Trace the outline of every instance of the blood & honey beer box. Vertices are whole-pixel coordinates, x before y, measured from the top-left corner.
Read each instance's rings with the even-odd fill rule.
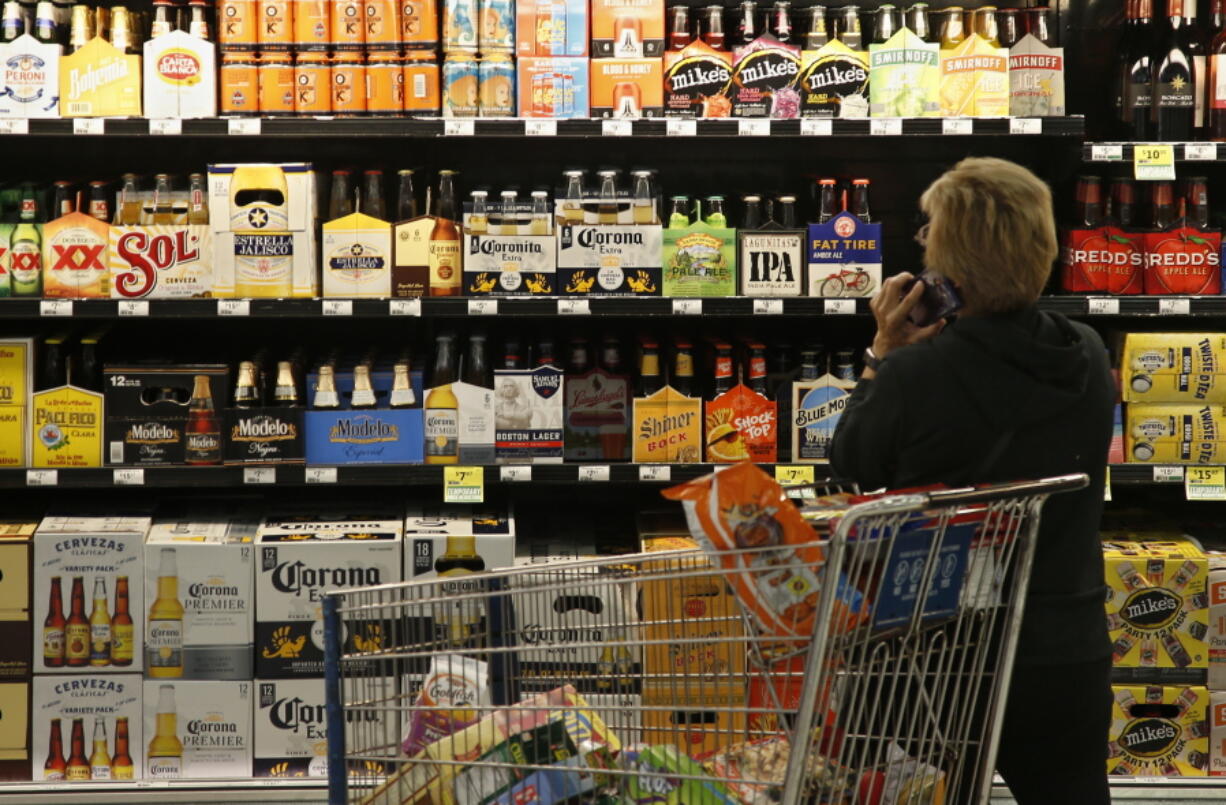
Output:
[[[147,746],[143,729],[142,681],[139,673],[117,674],[82,673],[78,671],[68,675],[34,675],[31,708],[33,762],[37,778],[60,783],[95,780],[140,780],[146,777]],[[73,759],[73,745],[80,746],[82,754]]]
[[[625,119],[656,118],[663,114],[662,60],[657,58],[629,59],[620,58],[616,59],[591,59],[591,117]]]
[[[1202,686],[1115,685],[1108,749],[1107,774],[1126,776],[1205,777],[1209,767],[1209,692]]]
[[[801,95],[801,117],[864,118],[869,114],[869,73],[868,54],[864,51],[853,50],[838,39],[831,39],[816,51],[802,51],[801,69],[796,80],[796,88]]]
[[[777,454],[778,425],[777,404],[742,384],[738,385],[705,404],[705,461],[713,463],[731,463],[748,460],[758,463],[775,463]]]
[[[633,400],[633,462],[638,463],[697,463],[701,461],[702,403],[701,399],[688,397],[666,385],[654,394]]]
[[[16,39],[0,46],[0,117],[28,118],[56,118],[60,116],[59,100],[60,96],[59,72],[62,46],[38,42],[31,34],[23,34]]]
[[[390,223],[356,212],[341,218],[324,223],[322,228],[323,296],[335,298],[387,298],[391,296],[392,284],[392,236]]]
[[[256,683],[249,681],[191,681],[146,679],[143,690],[144,734],[149,737],[146,776],[151,779],[196,779],[226,777],[250,777],[252,773],[253,727],[253,691]]]
[[[60,110],[63,117],[139,117],[142,113],[141,80],[141,57],[137,55],[126,55],[102,37],[95,37],[74,53],[65,56],[60,60],[59,79]]]
[[[46,516],[34,536],[34,622],[43,626],[33,639],[34,669],[37,674],[72,674],[86,670],[96,674],[141,672],[143,666],[144,600],[143,543],[151,523],[149,517]]]
[[[1064,77],[1064,48],[1049,47],[1032,34],[1026,34],[1009,50],[1009,77],[1010,99],[1009,113],[1014,116],[1062,116],[1066,113]]]
[[[29,678],[33,668],[32,637],[32,600],[31,595],[32,537],[39,523],[19,519],[0,521],[0,680]],[[0,739],[5,735],[3,712],[0,710]],[[0,762],[0,778],[4,777],[3,764]],[[0,761],[4,754],[0,750]]]
[[[1133,541],[1111,539],[1109,532],[1104,547],[1106,581],[1111,593],[1105,605],[1115,669],[1147,669],[1148,675],[1161,677],[1164,669],[1203,669],[1209,666],[1209,648],[1205,640],[1208,631],[1207,558],[1193,542],[1181,539]]]
[[[199,118],[216,116],[217,90],[216,48],[212,43],[181,30],[163,34],[150,39],[144,43],[144,114],[150,118]]]
[[[43,296],[51,298],[108,298],[110,286],[108,248],[110,227],[106,223],[80,212],[74,212],[49,222],[43,226]]]
[[[593,59],[615,58],[620,59],[661,57],[664,50],[665,26],[664,22],[665,6],[664,0],[591,0],[591,55]]]
[[[1226,404],[1226,333],[1128,333],[1124,339],[1120,369],[1124,401],[1128,403],[1140,402],[1201,403]]]
[[[926,42],[904,26],[883,44],[872,44],[868,47],[870,71],[869,89],[870,97],[870,112],[873,117],[910,117],[935,116],[940,113],[940,75],[938,46]]]
[[[731,113],[731,101],[722,93],[732,76],[731,54],[726,51],[717,51],[701,40],[697,39],[679,51],[669,51],[664,54],[664,86],[663,113],[666,117],[701,118],[729,117]]]
[[[1226,409],[1217,405],[1161,404],[1130,403],[1126,408],[1125,439],[1126,461],[1142,463],[1221,463],[1226,456]]]

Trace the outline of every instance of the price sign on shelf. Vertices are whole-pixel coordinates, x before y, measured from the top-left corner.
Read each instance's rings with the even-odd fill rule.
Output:
[[[250,315],[250,301],[245,299],[218,299],[217,316],[236,316],[241,317]]]
[[[672,311],[674,315],[702,315],[703,309],[703,304],[702,299],[672,299]]]
[[[165,119],[151,119],[149,122],[149,135],[171,136],[180,135],[182,132],[182,120],[175,118],[169,118]]]
[[[1226,467],[1218,466],[1205,467],[1195,466],[1188,468],[1185,478],[1185,495],[1188,500],[1226,500]]]
[[[557,132],[557,121],[552,119],[529,119],[524,121],[526,136],[556,136]]]
[[[413,316],[420,317],[422,314],[422,303],[420,298],[412,299],[395,299],[389,300],[389,315],[396,316]]]
[[[1134,145],[1134,175],[1137,180],[1174,181],[1176,177],[1175,171],[1174,148],[1171,144],[1148,143]]]
[[[1111,479],[1111,474],[1110,467],[1108,466],[1105,473],[1104,499],[1107,503],[1112,501]]]
[[[577,480],[587,482],[605,482],[610,480],[610,467],[607,465],[580,465],[578,468]]]
[[[1123,158],[1123,146],[1118,144],[1091,145],[1091,161],[1121,161]]]
[[[947,135],[971,135],[973,132],[973,121],[969,118],[944,118],[942,122],[942,134]]]
[[[146,317],[149,315],[150,303],[145,300],[119,300],[117,307],[118,315],[122,317]]]
[[[353,304],[352,300],[325,299],[322,303],[322,314],[325,316],[351,316],[353,313]]]
[[[879,118],[870,120],[870,136],[897,136],[902,134],[902,120],[899,118]]]
[[[662,481],[666,482],[671,481],[671,466],[667,465],[656,465],[648,464],[639,466],[639,477],[640,481]]]
[[[243,483],[247,485],[264,485],[276,483],[276,468],[272,467],[250,467],[244,468],[243,475]]]
[[[500,467],[500,480],[503,482],[530,482],[532,479],[532,469],[531,465],[505,465]]]
[[[823,300],[823,309],[825,314],[830,315],[854,315],[856,312],[856,300],[847,298],[831,298]]]
[[[815,471],[812,465],[775,465],[775,480],[783,486],[792,486],[810,484],[815,483]]]
[[[41,300],[39,310],[40,316],[49,317],[71,317],[73,314],[73,304],[72,300],[56,299]]]
[[[25,118],[7,118],[5,119],[0,119],[0,134],[24,135],[29,133],[29,120]]]
[[[1162,483],[1175,483],[1182,482],[1185,477],[1184,466],[1164,466],[1160,465],[1153,467],[1152,474],[1152,481]]]
[[[833,125],[831,119],[810,118],[802,118],[800,122],[800,134],[803,136],[831,136],[833,132]]]
[[[752,310],[755,315],[782,315],[783,311],[783,299],[754,299]]]
[[[468,315],[497,315],[498,311],[498,300],[489,298],[479,298],[477,299],[469,299],[467,303]]]
[[[1042,133],[1042,120],[1039,118],[1010,118],[1010,134],[1031,135],[1037,135]]]
[[[770,119],[748,118],[743,118],[738,120],[738,136],[769,136],[771,131]]]
[[[685,136],[692,137],[697,135],[697,120],[689,119],[666,118],[666,136]]]
[[[474,136],[475,125],[474,121],[470,119],[444,119],[444,136]]]
[[[1087,313],[1093,315],[1119,315],[1119,299],[1110,297],[1089,297],[1087,300]]]
[[[1190,161],[1216,161],[1218,156],[1218,150],[1217,143],[1186,143],[1184,146],[1184,159]]]
[[[261,134],[261,120],[258,118],[234,118],[228,120],[227,130],[229,135],[242,136],[257,136]]]
[[[1186,298],[1159,298],[1158,307],[1159,314],[1164,315],[1189,315],[1190,311],[1190,299]]]
[[[77,118],[73,120],[73,131],[74,135],[100,135],[104,134],[104,119],[100,118]]]
[[[304,479],[307,484],[335,484],[338,480],[338,471],[336,467],[308,467],[305,471]]]
[[[568,299],[564,298],[557,301],[557,311],[559,315],[590,315],[590,300],[586,299]]]
[[[117,486],[143,486],[145,483],[145,472],[143,468],[125,468],[113,470],[113,484]]]
[[[483,466],[445,466],[444,471],[444,503],[484,503],[484,485]]]
[[[26,482],[27,486],[35,487],[54,486],[58,485],[58,471],[53,469],[29,469],[26,473]]]
[[[624,119],[611,119],[602,121],[602,136],[631,136],[633,133],[632,121]]]

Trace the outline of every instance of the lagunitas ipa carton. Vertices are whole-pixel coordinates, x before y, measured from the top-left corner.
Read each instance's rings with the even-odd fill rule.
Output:
[[[0,679],[27,679],[32,671],[32,611],[31,584],[32,538],[38,523],[12,519],[11,521],[0,521]],[[5,712],[0,708],[0,737],[4,733]],[[4,765],[0,762],[0,777],[4,776]],[[0,750],[0,761],[5,758]]]
[[[977,34],[971,34],[953,48],[940,51],[940,115],[945,116],[1005,116],[1009,114],[1010,97],[1008,71],[1008,50],[992,46],[987,40]]]
[[[152,118],[196,118],[216,116],[217,80],[215,45],[181,30],[168,33],[149,39],[144,45],[144,108],[146,116]]]
[[[1202,686],[1185,687],[1154,685],[1114,685],[1113,689],[1115,698],[1108,748],[1107,774],[1127,776],[1205,777],[1209,766],[1209,725],[1207,721],[1210,693]]]
[[[392,237],[390,224],[360,212],[355,213],[324,223],[322,231],[322,253],[323,297],[350,298],[386,298],[391,296],[392,280]]]
[[[143,684],[144,734],[149,740],[146,750],[146,777],[150,779],[191,779],[251,776],[253,741],[253,691],[256,683],[249,681],[194,681],[148,679]]]
[[[778,424],[776,403],[740,384],[705,404],[705,461],[713,463],[732,463],[749,459],[757,463],[775,463],[777,454]]]
[[[230,369],[224,364],[160,365],[129,364],[103,367],[105,418],[104,434],[107,464],[112,465],[149,466],[183,464],[207,454],[211,463],[221,463],[222,440],[219,414],[228,398]],[[182,404],[198,394],[211,399],[213,412],[218,413],[210,423],[206,418],[203,422],[207,427],[188,432],[193,418],[189,405]],[[193,437],[213,437],[202,442]]]
[[[864,51],[853,50],[837,39],[831,39],[818,50],[802,52],[802,66],[795,85],[801,97],[801,117],[864,118],[869,114],[869,75],[868,54]]]
[[[187,514],[155,520],[151,527],[144,548],[146,632],[146,667],[149,678],[164,679],[249,680],[253,677],[252,655],[254,622],[254,537],[259,521],[249,517],[192,516]]]
[[[1226,455],[1226,409],[1215,405],[1162,404],[1132,403],[1126,408],[1125,439],[1126,460],[1131,462],[1220,464]]]
[[[601,359],[598,364],[579,372],[569,372],[565,378],[564,431],[566,460],[591,461],[624,461],[630,457],[629,432],[632,390],[630,377],[622,371],[620,344],[606,341],[600,349]]]
[[[0,46],[0,89],[4,94],[0,101],[0,116],[22,118],[51,118],[60,116],[59,103],[60,92],[59,73],[62,48],[58,45],[40,43],[30,34],[24,34],[13,41]]]
[[[1104,542],[1106,580],[1111,592],[1106,604],[1107,621],[1113,645],[1114,666],[1118,668],[1167,669],[1208,668],[1208,653],[1206,638],[1208,628],[1207,559],[1193,542],[1185,540],[1121,541]]]
[[[702,403],[701,399],[684,396],[670,386],[665,386],[651,396],[633,399],[633,461],[637,463],[696,463],[701,461]]]
[[[591,57],[596,58],[611,58],[622,59],[660,57],[664,49],[665,26],[664,21],[665,3],[661,0],[591,0]]]
[[[737,252],[737,236],[734,228],[714,226],[700,219],[682,228],[670,227],[664,230],[662,247],[663,295],[674,297],[714,297],[735,295],[737,290],[736,256]]]
[[[143,694],[140,674],[102,674],[78,671],[70,675],[36,675],[33,682],[31,708],[33,763],[38,779],[63,783],[94,780],[138,780],[146,778],[146,746],[143,728]],[[64,753],[57,758],[56,749]]]
[[[593,117],[627,119],[660,117],[663,111],[662,64],[661,58],[649,58],[637,59],[619,58],[615,59],[594,59],[590,61],[591,75],[591,113]]]
[[[728,117],[731,113],[731,101],[722,93],[732,76],[731,54],[713,49],[703,41],[697,39],[680,51],[669,51],[664,54],[664,115],[670,117]]]
[[[518,108],[520,116],[527,118],[543,118],[572,119],[589,117],[591,97],[590,90],[591,85],[588,59],[571,57],[520,57],[517,61]]]
[[[1018,41],[1009,51],[1009,78],[1010,100],[1009,113],[1014,116],[1063,116],[1065,112],[1064,49],[1049,47],[1030,33]]]
[[[758,230],[738,229],[738,273],[740,292],[744,296],[763,297],[797,297],[805,295],[807,288],[806,278],[807,270],[806,231],[785,229],[773,221]]]
[[[143,663],[144,611],[142,549],[151,520],[147,517],[85,517],[49,516],[44,518],[34,536],[34,622],[44,626],[34,637],[34,669],[37,674],[94,673],[140,673]]]
[[[141,84],[141,57],[136,55],[126,55],[102,37],[96,37],[73,53],[63,57],[60,63],[59,88],[61,115],[65,117],[139,117],[142,113]]]
[[[1221,270],[1222,236],[1220,230],[1204,228],[1188,218],[1183,218],[1164,231],[1147,232],[1143,235],[1145,247],[1144,290],[1147,295],[1187,294],[1192,295],[1218,295],[1222,291]]]
[[[516,55],[521,58],[537,56],[550,57],[583,57],[588,55],[588,3],[584,0],[564,0],[560,3],[553,0],[517,0],[515,5],[516,21]]]
[[[1125,337],[1121,363],[1121,382],[1124,402],[1226,403],[1226,333],[1128,333]]]
[[[876,293],[882,282],[882,224],[864,221],[846,210],[824,224],[809,224],[808,274],[809,295],[816,297],[869,297]]]
[[[870,112],[873,117],[908,117],[937,116],[940,111],[940,76],[938,46],[924,41],[909,29],[903,27],[883,44],[872,44],[868,47],[870,71]]]
[[[830,373],[811,381],[797,381],[792,385],[791,428],[792,461],[800,462],[824,462],[829,460],[832,437],[856,383],[839,379]]]
[[[530,370],[496,370],[495,375],[494,405],[495,455],[498,463],[561,463],[563,459],[564,374],[556,366],[540,366]]]
[[[735,50],[732,77],[726,86],[725,93],[731,103],[731,116],[738,117],[796,118],[800,116],[800,95],[794,85],[800,70],[800,48],[781,42],[767,33],[746,45]]]
[[[1102,226],[1094,228],[1073,228],[1064,233],[1062,256],[1062,288],[1066,291],[1130,295],[1143,293],[1146,255],[1144,233],[1127,231],[1107,220]]]
[[[323,679],[279,680],[257,680],[255,684],[257,700],[254,715],[254,755],[252,775],[256,777],[327,777],[327,725]],[[398,725],[389,728],[389,734],[400,735]]]
[[[298,513],[274,513],[260,526],[257,538],[256,617],[256,672],[260,680],[320,677],[323,672],[324,637],[321,610],[323,592],[334,589],[366,586],[401,581],[402,520],[399,515],[387,510],[356,518],[340,514]],[[363,623],[346,622],[345,651],[376,649],[387,644],[391,626],[374,620]]]
[[[523,296],[557,294],[557,258],[554,234],[554,221],[545,200],[541,198],[542,209],[534,212],[532,201],[500,202],[490,199],[488,212],[474,214],[472,202],[465,203],[463,279],[466,296],[496,295]]]
[[[79,212],[74,212],[49,222],[43,226],[43,295],[47,297],[72,298],[106,298],[110,296],[110,284],[108,247],[110,234],[109,224]]]

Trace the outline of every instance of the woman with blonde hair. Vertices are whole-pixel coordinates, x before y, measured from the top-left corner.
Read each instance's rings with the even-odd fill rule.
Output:
[[[909,319],[924,291],[909,272],[889,278],[872,304],[878,332],[865,355],[865,367],[832,440],[832,467],[837,476],[854,478],[865,488],[998,482],[1082,472],[1092,479],[1085,491],[1051,497],[1043,511],[996,766],[1019,803],[1095,805],[1110,803],[1105,767],[1112,698],[1110,686],[1111,654],[1103,607],[1106,589],[1098,532],[1115,394],[1106,349],[1093,329],[1036,307],[1058,252],[1049,188],[1026,168],[1000,159],[968,158],[936,180],[920,199],[929,221],[919,232],[926,270],[953,284],[964,302],[955,320],[919,327]]]

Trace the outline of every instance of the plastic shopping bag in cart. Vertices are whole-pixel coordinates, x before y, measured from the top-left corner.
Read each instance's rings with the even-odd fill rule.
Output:
[[[812,527],[802,519],[795,505],[784,495],[782,487],[752,463],[746,461],[663,491],[666,498],[682,501],[692,535],[726,574],[741,603],[750,611],[765,634],[782,637],[807,637],[813,633],[823,577],[824,552]],[[840,576],[832,628],[837,634],[857,627],[866,615],[863,595]]]

